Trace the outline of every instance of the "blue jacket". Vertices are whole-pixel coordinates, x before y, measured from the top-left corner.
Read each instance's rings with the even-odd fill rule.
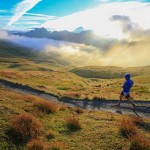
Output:
[[[131,80],[129,79],[125,81],[122,87],[123,87],[123,92],[127,92],[126,93],[130,92],[130,88],[133,86],[134,82]]]

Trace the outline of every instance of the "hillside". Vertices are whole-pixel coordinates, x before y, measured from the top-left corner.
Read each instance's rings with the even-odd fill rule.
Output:
[[[134,145],[135,142],[145,150],[149,150],[149,145],[148,141],[150,140],[149,128],[150,120],[148,119],[140,120],[137,118],[109,113],[110,112],[93,111],[89,111],[78,108],[73,108],[51,102],[48,102],[38,97],[29,95],[23,94],[0,87],[0,102],[1,100],[0,109],[0,149],[5,150],[9,149],[14,150],[31,150],[35,149],[46,150],[66,150],[64,149],[73,150],[74,148],[79,149],[84,149],[88,150],[92,149],[96,150],[103,149],[101,150],[110,149],[114,150],[119,149],[128,149],[135,146]],[[131,138],[127,138],[128,135],[135,135]],[[129,129],[132,132],[128,132]],[[120,122],[125,123],[124,125]]]
[[[76,73],[74,74],[78,75],[82,77],[89,78],[99,78],[108,79],[121,78],[123,77],[125,73],[129,72],[133,75],[132,76],[147,75],[149,75],[150,73],[150,66],[134,67],[123,68],[119,67],[111,66],[84,66],[86,67],[81,67],[72,69],[71,72]]]
[[[55,57],[47,55],[49,56],[47,56],[42,53],[38,51],[34,51],[34,50],[19,46],[9,42],[5,41],[0,41],[0,60],[1,64],[0,68],[4,68],[2,69],[8,68],[22,70],[20,71],[27,70],[48,70],[54,69],[52,68],[57,69],[66,65],[66,62],[62,60],[57,60]]]
[[[47,56],[41,54],[41,53],[29,50],[29,49],[19,47],[5,42],[1,42],[0,45],[0,78],[16,83],[27,85],[36,89],[44,90],[45,91],[61,97],[70,97],[80,99],[92,99],[96,98],[101,99],[118,99],[120,94],[122,85],[124,81],[123,78],[125,72],[131,72],[135,84],[131,91],[133,96],[136,100],[144,100],[148,101],[150,97],[150,93],[149,91],[150,87],[149,76],[150,71],[149,70],[149,66],[145,67],[138,67],[128,68],[124,69],[119,67],[83,67],[74,69],[63,60],[57,60],[53,55]]]

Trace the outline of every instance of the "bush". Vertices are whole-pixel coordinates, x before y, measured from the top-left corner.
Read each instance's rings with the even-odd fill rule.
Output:
[[[129,150],[150,150],[150,145],[148,140],[143,137],[138,136],[134,136],[130,138],[130,145]]]
[[[41,135],[43,131],[42,130],[42,126],[41,124],[34,116],[26,114],[22,114],[22,115],[17,116],[16,120],[12,123],[11,128],[14,135],[17,139],[23,141],[27,141],[33,138],[36,138]]]
[[[42,142],[38,140],[32,139],[34,140],[32,140],[27,144],[27,148],[25,149],[30,150],[47,150],[47,149],[46,145]]]
[[[120,134],[125,137],[129,137],[137,134],[137,129],[136,128],[131,120],[132,119],[127,118],[123,118],[121,121],[119,129]]]
[[[79,118],[75,117],[76,116],[72,116],[66,119],[66,121],[67,127],[72,131],[78,130],[81,129],[81,124],[79,122]]]
[[[35,104],[35,105],[38,109],[39,110],[46,113],[53,113],[59,110],[59,105],[57,103],[50,101],[45,101],[47,100],[43,101],[45,100],[41,101],[40,101]]]
[[[46,134],[47,139],[51,139],[55,138],[55,132],[53,130],[49,130],[47,136]]]

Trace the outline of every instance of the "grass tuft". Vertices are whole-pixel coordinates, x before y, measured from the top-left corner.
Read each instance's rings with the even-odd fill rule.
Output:
[[[58,105],[60,106],[59,109],[61,111],[63,111],[67,109],[69,107],[67,105],[61,104],[62,105]]]
[[[66,123],[69,130],[71,131],[75,131],[81,129],[81,125],[79,121],[79,118],[74,116],[70,116],[70,117],[66,119]]]
[[[135,135],[137,136],[132,136],[130,139],[130,145],[129,150],[150,150],[150,145],[148,140],[142,136],[139,136]]]
[[[50,147],[50,150],[64,150],[65,148],[65,144],[61,142],[53,142]]]
[[[32,140],[27,144],[27,148],[25,149],[30,150],[47,150],[47,148],[45,144],[43,144],[45,143],[38,140],[32,139],[34,140]]]
[[[40,136],[40,134],[41,136],[43,132],[42,130],[42,126],[41,124],[34,116],[26,114],[22,114],[22,115],[17,116],[15,121],[13,122],[11,126],[12,132],[15,135],[13,136],[19,140],[23,141],[27,141],[33,139],[31,138],[36,138]]]
[[[144,125],[144,122],[142,118],[136,117],[132,117],[131,120],[135,125],[142,126]]]
[[[49,130],[46,136],[47,139],[54,139],[55,137],[55,131],[51,130]]]
[[[59,105],[57,103],[50,101],[49,101],[44,100],[40,101],[36,103],[35,104],[35,105],[38,109],[39,110],[45,113],[54,113],[58,111],[59,109]]]
[[[74,111],[79,114],[83,113],[83,109],[82,109],[78,107],[73,109],[75,110]]]
[[[119,129],[119,133],[123,136],[127,138],[131,137],[132,136],[137,134],[137,130],[134,124],[131,119],[127,118],[123,118],[121,121]]]

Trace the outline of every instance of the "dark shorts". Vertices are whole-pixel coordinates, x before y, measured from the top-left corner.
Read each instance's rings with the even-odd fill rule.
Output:
[[[130,94],[124,94],[123,90],[121,93],[121,95],[127,98],[130,98]]]

